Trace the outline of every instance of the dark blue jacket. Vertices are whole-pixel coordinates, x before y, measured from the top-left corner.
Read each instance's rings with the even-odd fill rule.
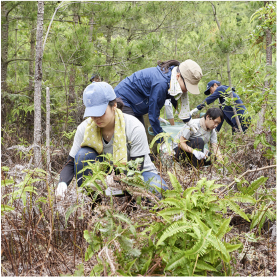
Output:
[[[233,108],[224,104],[225,100],[225,98],[231,93],[231,89],[227,92],[225,92],[229,87],[227,86],[222,86],[224,85],[220,86],[215,90],[213,94],[209,95],[203,102],[203,103],[197,106],[197,109],[200,110],[207,104],[208,105],[212,103],[218,98],[221,105],[221,108],[224,114],[224,117],[229,124],[233,127],[238,128],[234,116]],[[239,96],[234,92],[233,93],[233,97],[238,99],[236,100],[235,101],[236,105],[235,105],[237,113],[239,117],[240,123],[243,118],[239,115],[243,115],[246,110],[246,108],[243,103]]]
[[[167,73],[162,72],[159,66],[141,70],[134,73],[130,76],[121,81],[114,89],[116,96],[122,98],[124,105],[132,108],[136,116],[141,116],[148,113],[150,123],[153,129],[154,134],[156,135],[159,133],[164,132],[160,126],[159,118],[161,109],[164,105],[166,99],[170,97],[168,93],[168,89],[169,89],[172,70],[174,66],[170,67]]]

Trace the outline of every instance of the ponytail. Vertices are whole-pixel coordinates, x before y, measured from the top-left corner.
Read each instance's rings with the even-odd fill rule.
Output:
[[[116,102],[117,104],[117,108],[121,110],[123,109],[124,105],[124,104],[121,98],[117,98],[113,100],[108,103],[109,106],[112,107],[113,107]]]
[[[179,66],[180,62],[176,60],[168,60],[164,62],[158,61],[157,64],[165,74],[166,72],[167,74],[169,67],[174,66]]]

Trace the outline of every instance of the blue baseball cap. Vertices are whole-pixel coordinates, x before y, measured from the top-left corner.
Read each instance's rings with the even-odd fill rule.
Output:
[[[204,93],[205,95],[209,95],[210,93],[210,89],[214,84],[215,83],[218,85],[220,85],[220,82],[216,80],[211,80],[213,81],[210,81],[207,85],[206,89]]]
[[[112,86],[105,82],[93,82],[93,83],[86,87],[83,93],[83,102],[86,108],[85,110],[84,117],[88,117],[92,116],[94,117],[98,117],[102,116],[105,112],[107,108],[109,102],[114,100],[116,99],[116,95]]]
[[[93,73],[90,79],[90,82],[92,82],[95,77],[99,77],[99,74],[95,73]]]

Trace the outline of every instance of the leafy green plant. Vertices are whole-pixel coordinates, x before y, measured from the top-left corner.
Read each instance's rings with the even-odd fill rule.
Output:
[[[267,5],[259,9],[251,16],[250,21],[253,22],[254,20],[258,20],[258,22],[253,31],[250,35],[252,41],[256,44],[262,43],[264,39],[266,34],[266,30],[268,30],[274,35],[276,35],[276,4],[272,3],[268,3]],[[272,46],[276,47],[276,43],[273,39]]]
[[[86,230],[84,233],[85,238],[89,244],[85,256],[86,261],[90,259],[94,254],[98,254],[97,259],[99,263],[95,265],[91,272],[91,275],[100,275],[104,271],[108,275],[115,274],[117,265],[117,263],[121,263],[123,269],[117,271],[122,273],[130,271],[131,266],[130,262],[135,260],[141,253],[139,249],[135,247],[133,238],[137,237],[136,231],[136,227],[126,215],[112,212],[111,210],[107,210],[104,217],[100,218],[91,231]]]
[[[213,183],[215,181],[200,180],[195,187],[191,187],[185,190],[181,186],[173,174],[168,173],[174,189],[163,193],[165,198],[159,202],[152,212],[152,217],[156,218],[152,224],[146,223],[133,225],[129,218],[121,214],[114,213],[110,210],[105,210],[105,215],[97,222],[92,231],[85,231],[84,235],[89,245],[86,254],[86,260],[90,259],[93,255],[97,256],[98,263],[94,268],[90,275],[99,275],[103,273],[110,274],[132,275],[145,274],[151,269],[155,261],[160,260],[159,273],[183,276],[205,275],[209,274],[216,275],[231,275],[230,256],[231,252],[241,247],[241,244],[232,244],[224,240],[225,236],[231,229],[229,225],[231,218],[226,217],[227,209],[231,209],[249,222],[248,217],[237,203],[245,202],[253,204],[257,201],[249,195],[237,194],[220,199],[214,191],[224,186]],[[136,231],[136,227],[144,227],[141,232]],[[113,254],[109,251],[113,249]]]
[[[35,183],[41,182],[46,175],[46,172],[43,170],[38,168],[34,170],[25,170],[26,174],[23,181],[16,185],[14,181],[11,177],[11,179],[5,179],[1,181],[1,186],[12,186],[12,192],[10,192],[2,196],[2,199],[8,198],[9,199],[7,203],[11,205],[11,206],[9,206],[5,204],[1,204],[1,210],[5,211],[9,211],[14,210],[12,206],[14,202],[17,199],[21,199],[25,210],[25,207],[29,207],[29,210],[33,209],[32,208],[33,203],[32,198],[33,198],[33,194],[37,195],[37,187],[34,186]],[[43,202],[45,202],[45,200],[41,198],[39,199]],[[27,205],[27,203],[28,198],[29,199],[29,203]],[[9,168],[4,168],[5,171]]]
[[[156,232],[155,245],[157,250],[162,249],[160,255],[166,265],[164,271],[173,275],[186,276],[211,274],[216,275],[222,275],[224,270],[230,271],[230,255],[229,253],[239,248],[241,244],[233,245],[224,241],[223,238],[231,229],[229,226],[230,218],[224,218],[228,208],[239,214],[244,218],[249,221],[248,217],[240,208],[236,202],[244,202],[255,203],[255,199],[249,196],[237,195],[230,197],[218,198],[214,190],[224,186],[214,184],[214,181],[206,181],[205,178],[199,181],[195,187],[190,187],[184,191],[177,180],[175,176],[169,173],[170,179],[174,189],[164,193],[165,199],[161,200],[163,209],[156,213],[163,218],[163,222],[159,223],[148,229],[155,228]]]
[[[276,209],[274,204],[272,204],[276,202],[276,190],[267,190],[264,185],[268,178],[263,176],[261,176],[249,184],[249,182],[243,179],[243,180],[237,182],[237,186],[238,190],[242,192],[245,195],[256,196],[257,201],[256,202],[253,210],[249,217],[251,220],[250,231],[257,226],[258,231],[261,233],[261,230],[266,220],[270,220],[272,221],[276,220]]]

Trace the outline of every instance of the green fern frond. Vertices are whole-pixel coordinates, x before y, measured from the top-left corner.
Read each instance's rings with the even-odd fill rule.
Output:
[[[179,221],[175,222],[168,227],[167,228],[163,233],[158,242],[156,246],[159,246],[163,241],[169,237],[170,237],[179,232],[184,232],[192,227],[187,225],[189,224],[182,222],[177,222]]]
[[[178,208],[183,208],[185,207],[183,203],[179,200],[174,198],[167,198],[160,201],[160,202],[164,204],[166,204],[177,207]]]
[[[199,237],[196,233],[188,232],[185,234],[188,235],[197,240],[198,238],[199,240]]]
[[[168,170],[168,174],[170,178],[170,181],[174,189],[179,193],[180,193],[184,190],[183,189],[180,184],[175,175],[174,175],[170,172]]]
[[[210,180],[205,182],[206,189],[209,193],[211,190],[211,188],[214,184],[215,180]]]
[[[249,195],[245,195],[237,193],[238,194],[236,194],[232,197],[228,198],[229,200],[243,203],[250,203],[255,204],[256,202],[256,200],[252,197]]]
[[[161,217],[175,215],[181,215],[179,214],[184,213],[184,210],[180,208],[171,207],[173,208],[168,208],[164,210],[158,212],[158,215],[163,216]]]
[[[144,275],[147,271],[149,267],[152,260],[152,252],[150,252],[149,258],[145,263],[141,271],[141,274]]]
[[[230,252],[234,251],[240,248],[241,246],[242,248],[242,244],[233,244],[233,245],[229,243],[225,243],[224,241],[224,244],[226,248],[227,251]]]
[[[224,238],[223,237],[227,232],[229,228],[230,220],[231,222],[231,217],[226,219],[225,219],[219,228],[219,229],[216,235],[218,239]]]
[[[185,252],[186,256],[189,256],[199,254],[201,256],[205,254],[208,247],[210,243],[208,239],[208,238],[211,234],[211,231],[213,230],[210,229],[201,236],[196,244],[190,249],[186,251]]]
[[[212,213],[209,211],[207,211],[205,217],[202,218],[204,219],[208,228],[208,225],[211,229],[212,227],[213,232],[216,233],[218,232],[218,221],[216,220],[216,216]]]
[[[276,216],[269,208],[269,205],[263,205],[259,208],[261,209],[257,211],[256,212],[252,217],[252,221],[250,226],[250,230],[252,229],[259,224],[259,231],[260,231],[266,219],[268,218],[272,220],[277,217]]]
[[[68,208],[65,214],[65,227],[67,227],[67,222],[71,214],[77,210],[78,208],[82,206],[82,204],[73,204],[72,206]]]
[[[204,223],[203,222],[198,216],[194,216],[194,218],[193,218],[200,227],[202,232],[206,232],[207,231],[211,229]]]
[[[196,268],[198,269],[212,271],[217,271],[216,268],[215,268],[207,263],[201,260],[198,260],[197,263]]]
[[[217,184],[213,184],[210,188],[212,190],[218,189],[222,187],[226,187],[226,185]]]
[[[266,177],[262,176],[258,178],[252,182],[251,183],[249,187],[247,189],[246,193],[250,195],[252,195],[257,189],[259,187],[265,183],[268,179],[268,177]]]
[[[205,202],[208,204],[211,204],[209,203],[213,202],[217,200],[217,197],[213,195],[212,195],[208,197],[207,198]]]
[[[122,249],[123,250],[128,251],[132,249],[133,247],[133,242],[135,242],[131,239],[123,235],[124,236],[118,236],[117,239],[120,244],[120,245]]]
[[[210,235],[207,239],[214,248],[220,252],[221,252],[223,256],[222,256],[224,261],[227,262],[231,261],[230,260],[230,257],[228,252],[227,251],[225,246],[222,241],[219,240],[216,236],[212,235]]]
[[[173,190],[165,190],[167,191],[163,192],[163,196],[166,198],[175,198],[180,199],[180,194],[177,192]]]
[[[202,178],[202,179],[198,181],[196,187],[200,189],[204,186],[206,182],[206,178]]]
[[[131,232],[136,238],[136,230],[133,224],[130,219],[126,216],[122,214],[113,214],[113,217],[115,217],[124,222],[128,224]]]
[[[188,196],[189,197],[192,193],[193,191],[198,190],[199,192],[199,188],[197,187],[190,187],[188,188],[184,191],[183,196],[184,198]]]
[[[276,220],[276,211],[274,212],[270,209],[269,208],[266,212],[266,214],[265,214],[267,218],[271,220],[272,221]]]
[[[227,206],[236,213],[249,222],[250,222],[250,221],[246,214],[240,209],[239,205],[232,201],[228,199],[225,199],[225,202]]]
[[[152,235],[157,233],[162,229],[164,228],[164,224],[160,222],[157,222],[155,223],[150,226],[146,228],[139,234],[144,235],[146,234],[148,237],[148,235],[145,233],[150,232],[150,235],[149,236],[153,236]]]
[[[166,266],[165,270],[173,270],[180,266],[181,267],[185,266],[183,265],[189,262],[186,257],[184,252],[182,252],[176,255],[173,255],[173,258],[170,260],[169,261]]]

